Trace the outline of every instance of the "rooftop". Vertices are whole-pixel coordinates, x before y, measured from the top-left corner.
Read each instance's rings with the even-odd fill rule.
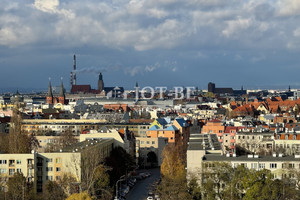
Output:
[[[260,156],[257,158],[248,158],[248,156],[247,155],[234,157],[229,157],[223,156],[219,154],[206,154],[203,158],[204,161],[228,161],[232,162],[236,161],[241,162],[257,162],[261,161],[268,162],[284,162],[295,161],[299,161],[300,163],[300,158],[295,158],[295,156],[288,156],[278,157],[278,154],[276,157],[270,156]]]
[[[190,139],[188,143],[188,150],[222,150],[221,145],[216,135],[217,134],[206,134],[194,133],[190,135]]]
[[[60,152],[80,152],[90,147],[91,147],[99,145],[106,143],[110,141],[113,141],[113,139],[97,139],[93,138],[95,139],[91,139],[80,142],[70,146],[68,146],[62,149]]]

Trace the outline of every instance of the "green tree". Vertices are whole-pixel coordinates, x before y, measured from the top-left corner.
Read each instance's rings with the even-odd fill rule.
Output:
[[[29,199],[29,193],[32,189],[32,184],[26,182],[26,178],[24,177],[22,173],[14,173],[14,175],[8,179],[7,184],[8,190],[7,195],[8,199],[15,200],[25,199]]]
[[[45,200],[64,200],[67,196],[64,191],[63,189],[57,182],[53,181],[47,181],[45,185],[44,186],[43,196]]]

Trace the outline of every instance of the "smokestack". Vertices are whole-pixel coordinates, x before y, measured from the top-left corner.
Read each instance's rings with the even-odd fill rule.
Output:
[[[74,55],[73,60],[73,78],[72,76],[73,81],[73,85],[76,85],[76,55]]]

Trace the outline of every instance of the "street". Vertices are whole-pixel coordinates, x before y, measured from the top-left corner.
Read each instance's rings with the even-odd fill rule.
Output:
[[[142,170],[138,171],[139,173],[147,171],[151,173],[151,176],[142,180],[139,180],[137,183],[128,194],[126,197],[127,200],[144,200],[147,198],[148,194],[148,189],[155,181],[156,180],[160,178],[160,169],[158,168],[154,168],[156,169]]]

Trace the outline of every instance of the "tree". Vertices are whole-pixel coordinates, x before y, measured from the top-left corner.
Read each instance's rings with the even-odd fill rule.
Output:
[[[121,176],[126,174],[132,170],[135,166],[135,162],[131,155],[130,155],[121,147],[117,147],[113,149],[110,156],[105,159],[105,165],[111,169],[111,170],[108,171],[108,173],[110,177],[110,182],[111,186],[115,186],[114,185]]]
[[[78,142],[78,141],[75,137],[75,136],[70,128],[61,133],[59,140],[59,142],[58,142],[60,146],[58,147],[60,148],[64,148],[68,146],[72,145]]]
[[[30,184],[26,182],[26,178],[24,177],[22,173],[14,173],[14,175],[8,179],[7,184],[8,190],[8,194],[7,192],[8,199],[15,200],[23,199],[27,199],[28,194],[31,189]]]
[[[22,118],[21,113],[20,113],[18,104],[16,104],[16,108],[13,109],[13,115],[11,118],[9,134],[9,153],[30,153],[32,149],[33,149],[32,144],[36,144],[32,141],[33,137],[29,137],[29,135],[25,132],[22,129]]]
[[[188,183],[188,190],[193,200],[201,200],[201,188],[197,181],[197,178],[195,176],[191,176],[191,177]]]
[[[86,191],[85,192],[77,193],[75,193],[68,197],[66,200],[92,200],[92,199]]]
[[[66,195],[63,189],[57,182],[53,181],[47,181],[44,187],[45,188],[44,193],[43,195],[45,200],[64,200],[66,197]]]
[[[96,175],[96,180],[95,180],[93,188],[94,192],[93,192],[97,198],[98,199],[108,200],[112,199],[113,195],[113,190],[111,186],[110,185],[110,178],[107,172],[108,170],[108,168],[103,165],[101,165],[97,168]]]
[[[163,162],[161,166],[162,181],[158,188],[158,192],[159,192],[162,199],[172,199],[176,200],[183,199],[191,199],[191,197],[188,191],[186,176],[185,168],[182,160],[180,155],[179,148],[172,144],[168,144],[164,149],[162,154],[163,158]]]
[[[161,172],[163,176],[172,179],[183,179],[181,178],[185,177],[185,168],[178,149],[175,145],[171,144],[168,144],[164,149],[162,154],[163,158],[163,162],[161,166]]]
[[[9,153],[9,135],[5,133],[0,133],[0,153]]]

